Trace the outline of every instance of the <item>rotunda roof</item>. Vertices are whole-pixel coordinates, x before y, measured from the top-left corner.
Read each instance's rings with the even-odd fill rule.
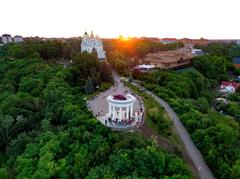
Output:
[[[126,100],[127,99],[124,95],[120,94],[116,95],[114,95],[113,98],[115,100]]]

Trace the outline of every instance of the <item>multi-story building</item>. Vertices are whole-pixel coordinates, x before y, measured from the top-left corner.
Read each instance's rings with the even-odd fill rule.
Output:
[[[13,39],[15,43],[23,42],[23,40],[22,36],[18,35],[16,35],[16,37],[15,35]]]
[[[144,62],[150,65],[154,65],[156,68],[165,69],[177,69],[183,67],[188,66],[192,63],[192,59],[193,57],[190,50],[188,49],[183,48],[175,51],[170,51],[154,53],[147,54],[145,58],[144,57]]]
[[[180,39],[178,40],[184,44],[184,45],[187,44],[192,44],[193,46],[198,45],[202,45],[200,46],[207,45],[211,42],[209,40],[201,38],[202,39],[194,39],[182,38],[184,39]]]
[[[0,37],[1,41],[0,39],[0,44],[5,44],[13,42],[18,43],[23,41],[23,40],[22,36],[17,35],[13,37],[10,37],[12,36],[8,34],[4,34]]]
[[[104,49],[103,51],[103,46],[102,41],[97,35],[95,38],[92,31],[90,36],[89,36],[86,31],[85,34],[83,36],[81,46],[81,52],[84,52],[85,51],[89,53],[93,53],[94,51],[95,50],[99,59],[105,59],[106,57]]]
[[[2,37],[2,43],[5,44],[12,42],[13,42],[11,35],[7,34],[3,34]]]
[[[159,41],[164,44],[170,44],[178,42],[177,41],[177,39],[175,38],[163,38]]]

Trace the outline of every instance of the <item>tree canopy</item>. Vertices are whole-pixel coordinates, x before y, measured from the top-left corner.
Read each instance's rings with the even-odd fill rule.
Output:
[[[232,68],[228,66],[227,56],[216,55],[221,52],[212,53],[194,58],[193,63],[193,67],[179,71],[156,71],[138,76],[136,76],[143,84],[148,89],[152,91],[157,95],[168,101],[178,115],[190,134],[194,142],[203,155],[207,163],[217,178],[238,178],[239,174],[238,169],[239,169],[240,149],[239,150],[240,135],[239,118],[236,117],[240,116],[239,99],[239,94],[231,95],[230,94],[229,99],[234,100],[226,108],[225,110],[230,116],[220,114],[211,108],[212,101],[217,94],[216,91],[219,81],[227,78],[227,71]]]
[[[59,46],[54,44],[50,54],[44,53],[34,50],[30,53],[31,49],[25,54],[19,52],[26,48],[19,45],[16,47],[4,47],[7,51],[5,55],[11,51],[10,57],[6,56],[0,59],[0,178],[105,178],[162,178],[166,177],[181,178],[189,178],[191,174],[185,163],[177,155],[171,155],[166,152],[159,149],[154,142],[146,139],[142,135],[135,133],[114,132],[102,125],[86,107],[84,86],[89,90],[97,84],[100,85],[106,81],[111,81],[111,72],[108,64],[99,62],[94,55],[83,53],[77,53],[72,57],[73,63],[66,68],[62,65],[55,63],[49,63],[51,57],[58,58],[54,51]],[[33,52],[39,53],[42,58],[29,56]],[[19,47],[22,49],[18,52],[12,49]]]

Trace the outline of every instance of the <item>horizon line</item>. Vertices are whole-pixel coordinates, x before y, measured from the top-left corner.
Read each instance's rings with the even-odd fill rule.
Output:
[[[236,40],[240,40],[240,38],[208,38],[202,37],[196,38],[184,37],[178,38],[170,36],[163,37],[151,36],[125,36],[120,34],[118,37],[102,37],[100,36],[101,39],[118,39],[120,35],[121,36],[126,37],[131,39],[132,38],[139,38],[137,39],[144,38],[150,38],[163,39],[167,38],[179,40],[183,39],[198,40],[213,40],[211,41],[218,40]],[[34,37],[50,39],[59,39],[63,38],[65,39],[76,38],[80,38],[83,36],[67,36],[69,37],[63,36],[48,36],[50,37],[36,35],[32,35],[28,36],[20,35],[21,36],[24,38],[34,38]],[[11,35],[13,34],[7,33],[3,33],[0,37],[3,35],[7,34],[12,36],[13,37],[18,35],[20,34]]]

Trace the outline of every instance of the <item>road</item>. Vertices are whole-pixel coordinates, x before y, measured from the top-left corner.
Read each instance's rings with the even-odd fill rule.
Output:
[[[191,161],[187,161],[194,167],[194,171],[196,171],[200,179],[213,179],[215,178],[206,163],[201,154],[191,139],[191,138],[186,129],[181,122],[177,115],[171,107],[162,99],[158,97],[151,92],[147,90],[146,91],[147,94],[153,96],[153,97],[165,110],[173,122],[174,126],[174,128],[179,136],[181,140],[184,145],[186,152],[186,154]],[[102,93],[101,93],[94,99],[90,102],[90,106],[96,115],[99,111],[103,111],[103,114],[107,112],[107,107],[106,96],[110,94],[113,94],[124,93],[124,91],[128,89],[124,87],[124,85],[120,82],[120,78],[116,73],[112,73],[114,74],[114,78],[115,84],[119,84],[115,87],[113,87],[106,91]],[[136,107],[138,111],[139,106],[138,101]],[[134,85],[138,87],[138,85],[134,83],[131,83]]]
[[[185,147],[187,155],[189,156],[192,161],[193,165],[194,165],[195,169],[198,173],[199,178],[204,179],[213,179],[215,178],[211,171],[207,165],[201,154],[197,148],[194,144],[189,134],[186,129],[181,122],[177,115],[171,107],[162,99],[158,97],[150,91],[146,90],[146,92],[147,94],[152,96],[165,110],[168,114],[170,118],[173,122],[174,123],[174,127],[181,140]]]

